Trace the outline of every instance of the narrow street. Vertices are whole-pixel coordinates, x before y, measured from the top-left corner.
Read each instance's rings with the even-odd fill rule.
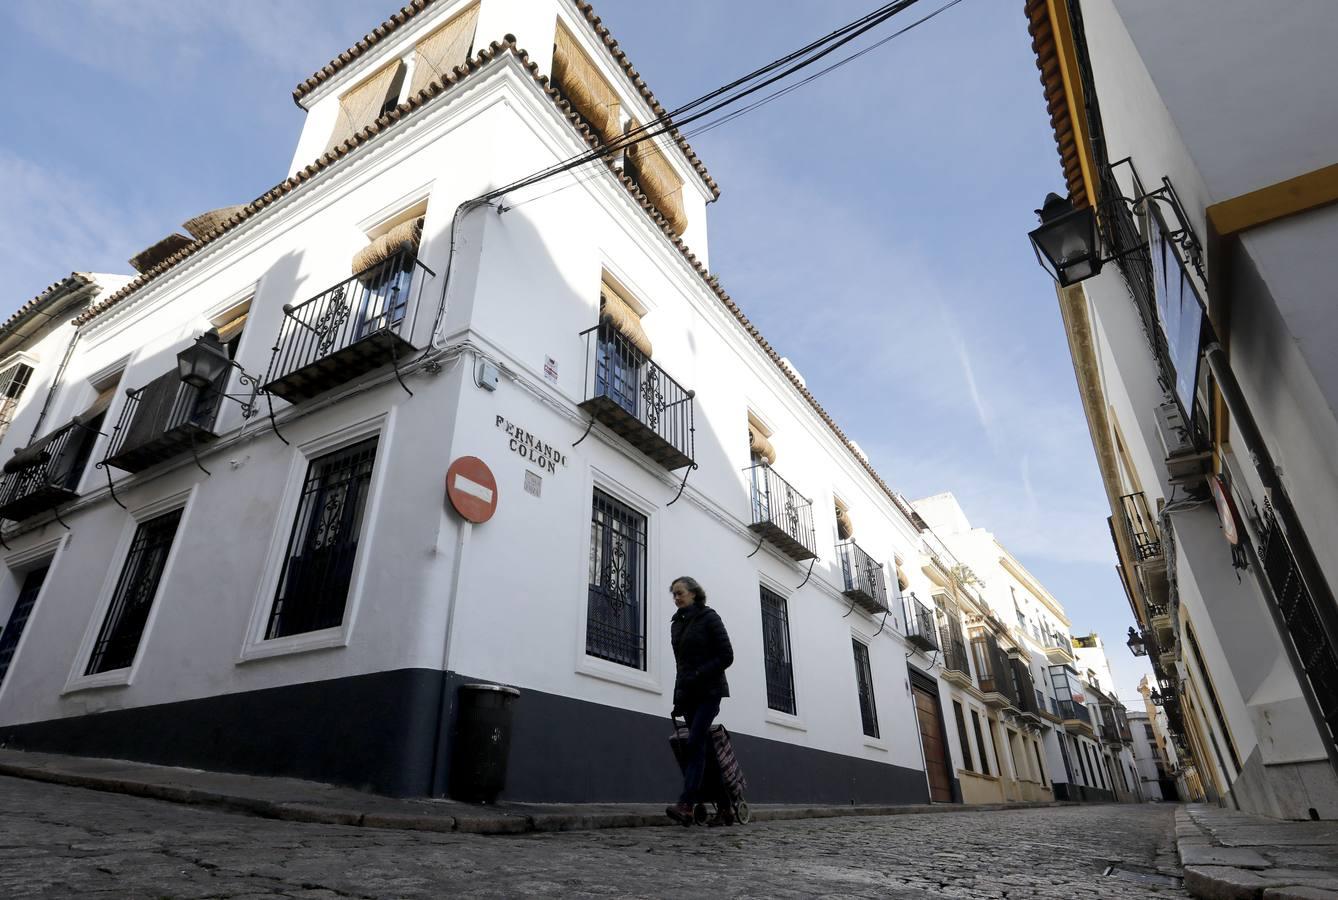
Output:
[[[915,898],[1127,898],[1188,896],[1154,872],[1175,870],[1172,805],[1101,806],[780,822],[717,830],[666,827],[501,837],[415,833],[280,822],[104,793],[0,777],[0,896],[7,898],[232,898],[255,897],[336,898],[575,896],[660,897],[738,896],[753,897],[845,896]]]

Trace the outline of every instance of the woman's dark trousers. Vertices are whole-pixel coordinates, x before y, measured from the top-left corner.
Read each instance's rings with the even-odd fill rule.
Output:
[[[689,727],[689,734],[684,771],[684,787],[680,799],[680,803],[691,805],[701,801],[700,795],[707,762],[707,754],[711,746],[710,729],[720,710],[720,698],[706,700],[694,707],[690,707],[685,710],[685,718]]]

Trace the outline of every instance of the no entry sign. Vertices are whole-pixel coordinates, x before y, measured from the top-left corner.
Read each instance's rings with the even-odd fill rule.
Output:
[[[465,456],[457,459],[450,464],[446,478],[447,496],[455,510],[467,521],[478,524],[488,521],[496,511],[498,500],[497,484],[494,476],[484,461],[472,456]]]

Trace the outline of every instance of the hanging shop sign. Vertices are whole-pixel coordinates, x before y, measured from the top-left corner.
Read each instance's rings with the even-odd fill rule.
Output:
[[[1229,544],[1236,546],[1240,541],[1239,515],[1229,487],[1221,474],[1214,474],[1208,479],[1209,487],[1216,505],[1224,535]]]
[[[496,511],[498,500],[496,479],[486,463],[476,457],[466,456],[454,460],[448,469],[446,480],[447,495],[454,509],[466,520],[475,524],[481,524],[488,521]]]
[[[505,432],[508,438],[508,450],[550,474],[555,474],[559,465],[567,467],[567,457],[552,444],[541,439],[531,432],[498,414],[495,418],[496,427]]]

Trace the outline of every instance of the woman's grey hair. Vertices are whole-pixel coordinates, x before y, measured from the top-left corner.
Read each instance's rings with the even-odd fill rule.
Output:
[[[694,578],[687,576],[681,576],[673,580],[670,586],[672,591],[673,586],[681,583],[692,593],[695,603],[701,605],[705,605],[707,600],[706,593],[699,583]]]

